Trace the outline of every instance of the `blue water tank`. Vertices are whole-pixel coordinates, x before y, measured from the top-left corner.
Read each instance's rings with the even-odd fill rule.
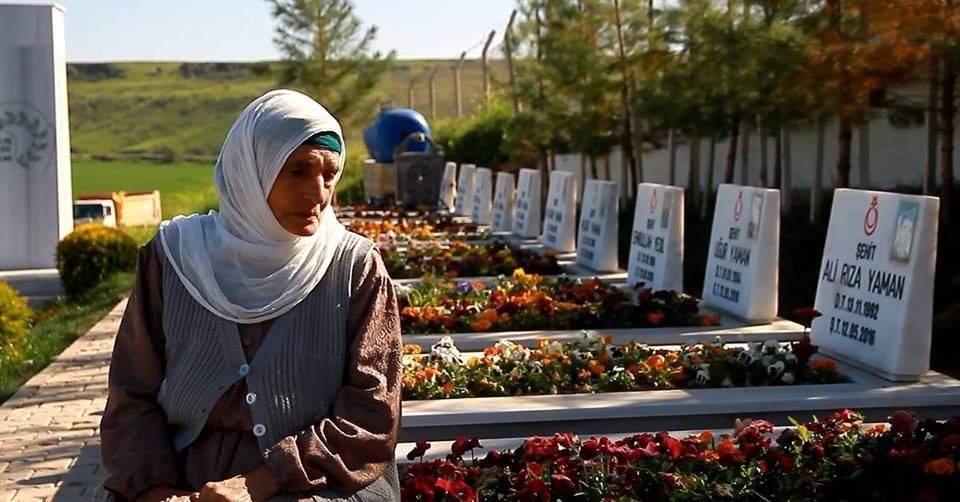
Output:
[[[379,163],[392,163],[395,150],[406,137],[412,133],[421,132],[428,136],[430,135],[429,125],[423,116],[415,110],[406,108],[387,108],[382,110],[372,124],[364,130],[364,139],[369,155]],[[424,142],[413,142],[408,145],[407,151],[425,151],[428,145]]]

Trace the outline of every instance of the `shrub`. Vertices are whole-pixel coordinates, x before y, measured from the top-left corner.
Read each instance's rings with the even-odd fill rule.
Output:
[[[434,138],[442,147],[447,159],[460,163],[471,163],[484,167],[497,168],[506,161],[507,157],[503,150],[504,141],[511,119],[511,110],[501,103],[496,104],[468,118],[452,119],[438,124],[433,133]]]
[[[56,253],[57,266],[65,292],[69,297],[75,297],[94,287],[112,273],[120,271],[129,271],[134,269],[137,261],[138,245],[130,236],[118,229],[98,224],[80,226],[58,243]]]
[[[5,282],[0,281],[0,359],[16,359],[19,354],[17,348],[26,338],[29,330],[32,313],[25,299],[19,295],[17,291]]]

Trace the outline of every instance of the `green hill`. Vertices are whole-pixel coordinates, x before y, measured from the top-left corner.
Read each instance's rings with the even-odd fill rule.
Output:
[[[277,87],[273,63],[216,63],[136,62],[123,63],[68,64],[68,74],[71,144],[74,157],[107,159],[132,158],[167,160],[209,160],[217,155],[229,126],[245,105],[262,92]],[[415,90],[416,107],[432,124],[455,115],[452,60],[405,60],[395,62],[380,90],[385,105],[407,106],[409,81],[415,76],[419,77]],[[471,113],[482,101],[481,66],[479,60],[466,61],[462,73],[462,88],[465,114]],[[440,67],[437,77],[437,119],[429,118],[428,75],[438,63]],[[347,141],[362,141],[359,133],[366,124],[346,124]],[[505,64],[500,60],[491,63],[494,78],[505,75]]]

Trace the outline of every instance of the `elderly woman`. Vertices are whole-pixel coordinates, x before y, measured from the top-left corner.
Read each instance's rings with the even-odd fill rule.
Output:
[[[401,357],[399,321],[394,290],[379,254],[369,240],[348,232],[336,219],[330,204],[344,165],[345,151],[339,123],[321,106],[305,95],[280,89],[266,94],[249,104],[230,129],[214,172],[221,210],[172,219],[140,251],[136,280],[115,343],[109,375],[109,396],[101,425],[105,492],[118,500],[399,500],[394,451],[399,429]]]

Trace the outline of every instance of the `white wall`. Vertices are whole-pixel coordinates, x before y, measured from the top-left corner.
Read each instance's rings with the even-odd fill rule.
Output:
[[[894,128],[885,116],[870,121],[869,175],[872,188],[889,189],[899,185],[921,186],[923,182],[926,160],[926,131],[924,127]],[[797,188],[810,188],[813,178],[816,149],[816,129],[791,130],[792,187]],[[643,181],[667,184],[669,180],[669,152],[667,147],[643,153]],[[832,118],[826,125],[824,159],[824,187],[828,188],[834,185],[837,154],[838,122]],[[689,145],[681,138],[676,151],[676,186],[687,186],[689,165]],[[556,156],[556,168],[574,173],[581,179],[590,177],[589,161],[582,172],[580,154],[565,154]],[[757,134],[755,130],[750,134],[749,184],[760,185],[760,145]],[[713,166],[713,188],[722,183],[729,138],[722,138],[717,142]],[[619,148],[610,153],[610,180],[626,184]],[[860,187],[858,168],[859,158],[858,132],[855,127],[851,147],[852,152],[851,186]],[[701,162],[699,184],[701,189],[706,185],[709,147],[709,138],[701,139],[700,154]],[[774,143],[770,137],[767,150],[768,166],[768,184],[773,181]],[[735,184],[741,181],[741,152],[738,144]],[[602,158],[597,160],[598,178],[607,179]],[[626,197],[625,191],[621,189],[621,197]],[[957,169],[954,165],[955,177]]]

